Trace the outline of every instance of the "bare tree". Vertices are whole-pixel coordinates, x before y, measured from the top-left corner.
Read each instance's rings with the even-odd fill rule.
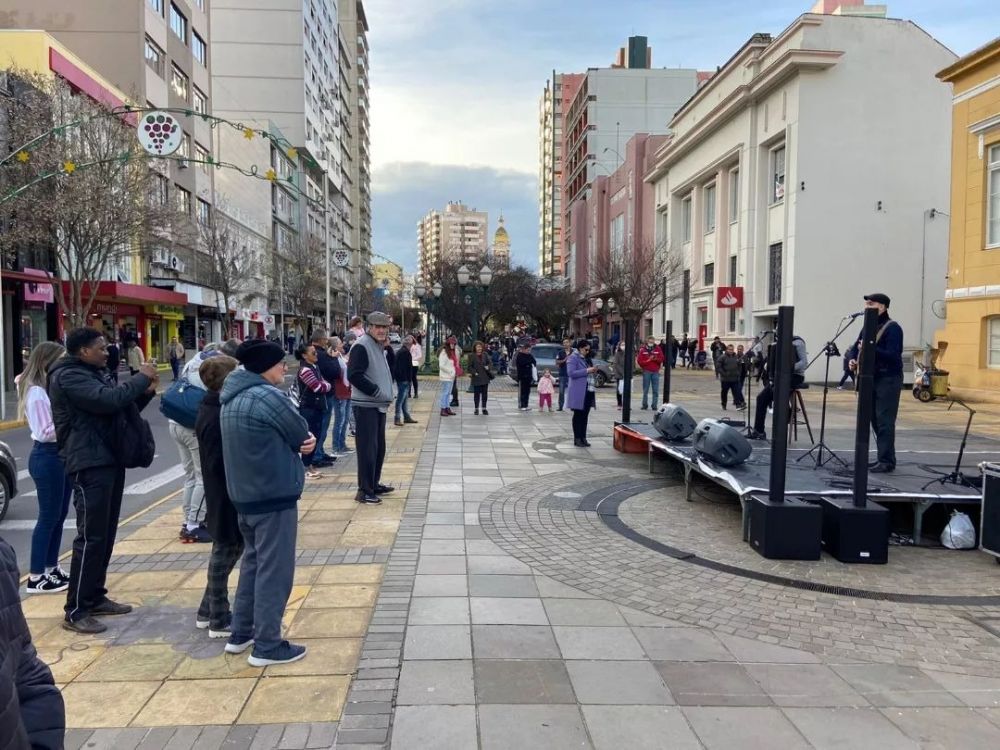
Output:
[[[232,311],[237,304],[242,305],[251,303],[262,291],[255,283],[261,276],[261,259],[248,238],[248,233],[218,207],[212,207],[206,222],[199,224],[200,241],[209,261],[208,285],[216,291],[224,306],[227,334],[232,328]]]
[[[69,328],[85,324],[98,293],[100,281],[127,274],[128,260],[156,236],[156,228],[169,225],[169,209],[155,198],[154,179],[148,157],[135,136],[133,122],[83,94],[75,93],[58,77],[49,78],[21,70],[11,70],[16,95],[0,100],[0,118],[5,124],[6,155],[17,148],[17,153],[0,171],[0,247],[6,255],[24,246],[50,246],[57,277],[53,282],[56,298]],[[52,131],[51,137],[38,137]]]
[[[299,235],[283,248],[276,248],[272,256],[270,275],[275,287],[280,286],[285,301],[292,311],[300,318],[310,319],[323,309],[325,302],[325,250],[322,239],[307,233]],[[307,326],[302,326],[305,334]]]
[[[572,316],[581,306],[580,295],[572,289],[567,280],[551,278],[537,278],[525,301],[524,312],[533,320],[540,334],[554,341],[563,334]]]
[[[683,263],[680,254],[669,251],[665,245],[639,244],[600,254],[591,268],[591,278],[593,290],[597,295],[605,295],[613,299],[623,320],[630,321],[637,324],[659,304],[672,302],[683,294]]]

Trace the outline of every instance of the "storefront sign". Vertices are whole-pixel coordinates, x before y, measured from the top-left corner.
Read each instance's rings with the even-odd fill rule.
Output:
[[[117,315],[117,306],[115,303],[99,302],[95,302],[92,306],[91,310],[92,314],[99,315],[109,314],[110,315]]]
[[[744,303],[744,288],[740,286],[727,286],[725,287],[718,287],[716,293],[716,308],[721,309],[742,308]]]
[[[162,304],[151,305],[147,310],[150,314],[157,315],[168,320],[182,320],[184,317],[184,312],[182,307]]]
[[[37,302],[50,304],[54,302],[54,290],[52,284],[42,280],[38,282],[25,282],[23,292],[25,302]]]

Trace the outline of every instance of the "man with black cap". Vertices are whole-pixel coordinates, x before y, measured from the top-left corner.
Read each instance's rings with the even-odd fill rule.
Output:
[[[304,486],[304,467],[300,455],[314,452],[317,440],[282,390],[287,366],[283,349],[278,343],[253,338],[240,344],[235,355],[244,368],[228,374],[221,390],[221,431],[227,490],[238,515],[238,524],[245,546],[232,616],[230,637],[224,651],[235,655],[254,647],[247,662],[256,667],[293,662],[305,657],[305,646],[290,643],[281,637],[281,622],[294,580],[298,512],[296,507]]]
[[[392,376],[384,352],[390,317],[381,311],[368,314],[368,331],[352,345],[348,365],[348,379],[352,387],[351,403],[356,423],[355,439],[358,469],[358,490],[355,501],[367,504],[381,503],[380,495],[392,492],[395,488],[381,483],[380,479],[385,453],[386,412],[392,400]]]
[[[895,426],[903,380],[903,331],[899,323],[889,318],[888,311],[891,299],[883,293],[875,293],[864,296],[865,308],[874,308],[879,312],[875,341],[874,382],[872,397],[871,425],[876,438],[877,460],[869,467],[872,473],[888,473],[894,471],[896,464],[895,446]],[[857,371],[857,359],[852,362],[852,369]]]

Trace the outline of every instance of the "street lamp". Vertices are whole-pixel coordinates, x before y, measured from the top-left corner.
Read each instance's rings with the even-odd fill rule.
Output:
[[[598,297],[595,301],[595,307],[600,312],[602,312],[606,306],[608,315],[612,314],[616,306],[614,299],[609,297],[606,301],[602,298]],[[606,327],[607,321],[606,316],[602,314],[602,346],[606,346],[608,340]]]
[[[463,264],[457,271],[457,280],[466,305],[470,306],[472,313],[472,323],[470,327],[473,342],[468,342],[470,345],[479,338],[479,305],[493,278],[493,271],[485,263],[478,273],[478,283],[472,279],[469,269]]]

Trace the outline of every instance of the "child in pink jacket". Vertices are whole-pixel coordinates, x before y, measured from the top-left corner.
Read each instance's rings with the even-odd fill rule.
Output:
[[[552,398],[555,387],[554,380],[549,369],[545,369],[538,381],[539,409],[542,410],[547,404],[549,412],[552,412]]]

